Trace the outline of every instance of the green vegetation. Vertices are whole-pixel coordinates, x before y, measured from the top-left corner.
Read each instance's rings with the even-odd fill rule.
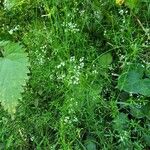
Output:
[[[119,150],[143,150],[150,149],[150,45],[150,0],[95,0],[91,1],[85,0],[82,1],[78,0],[71,1],[67,0],[5,0],[0,2],[0,103],[0,150],[26,150],[30,149],[45,150]]]

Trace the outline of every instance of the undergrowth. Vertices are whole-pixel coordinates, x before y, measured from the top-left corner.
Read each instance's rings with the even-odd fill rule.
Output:
[[[7,1],[13,5],[9,5],[1,2],[0,11],[0,19],[1,25],[0,36],[0,40],[9,40],[15,42],[20,42],[26,49],[30,62],[30,79],[26,86],[15,115],[15,119],[11,120],[10,116],[0,106],[0,149],[14,149],[60,150],[111,150],[119,149],[124,150],[131,149],[141,150],[150,148],[150,106],[149,99],[150,93],[146,95],[135,93],[130,89],[126,91],[123,87],[126,80],[121,82],[122,88],[118,87],[119,78],[125,70],[133,65],[139,64],[144,67],[144,78],[150,78],[150,46],[149,48],[150,38],[149,26],[150,20],[150,0],[132,1],[136,4],[125,3],[118,5],[113,0],[89,1],[85,0],[81,1],[77,0],[73,1],[63,0],[64,1],[54,0],[36,0],[28,1]],[[149,80],[144,87],[149,88]]]

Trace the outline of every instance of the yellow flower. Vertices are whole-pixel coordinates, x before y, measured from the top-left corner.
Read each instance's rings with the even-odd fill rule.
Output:
[[[124,2],[124,0],[116,0],[116,4],[121,6]]]

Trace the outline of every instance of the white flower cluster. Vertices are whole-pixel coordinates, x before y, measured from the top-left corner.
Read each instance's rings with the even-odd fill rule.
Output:
[[[74,116],[73,117],[67,116],[65,116],[63,120],[64,123],[66,124],[70,124],[78,122],[78,118]]]
[[[98,74],[98,72],[95,65],[93,63],[92,68],[93,70],[90,72],[94,75]]]
[[[47,50],[46,52],[47,45],[44,45],[40,47],[41,51],[37,50],[35,51],[35,55],[36,55],[34,63],[39,65],[43,65],[45,63],[46,59],[46,54]]]
[[[74,100],[76,99],[72,98],[71,99],[70,98],[68,102],[67,100],[67,103],[68,115],[67,115],[64,117],[63,117],[61,121],[65,124],[70,124],[77,123],[78,122],[78,118],[76,116],[75,109],[78,105],[78,102]]]
[[[128,10],[126,10],[120,9],[119,12],[119,14],[123,16],[124,15],[128,13]]]
[[[82,18],[86,12],[84,11],[86,10],[80,10],[79,13]]]
[[[61,62],[60,64],[56,66],[58,69],[65,66],[65,62]]]
[[[58,80],[61,80],[69,85],[75,85],[79,84],[80,80],[81,73],[84,66],[84,57],[81,57],[78,62],[76,58],[74,57],[76,56],[73,56],[67,61],[63,61],[55,67],[56,69],[56,75]],[[65,66],[65,70],[64,72],[64,68]],[[67,68],[67,72],[66,70]]]
[[[8,32],[11,36],[14,32],[18,31],[20,26],[18,25],[8,31]]]
[[[126,142],[129,138],[129,133],[126,131],[122,131],[124,132],[120,134],[120,138],[119,141],[123,143],[127,143]]]
[[[71,84],[75,85],[79,84],[80,77],[82,68],[84,67],[84,57],[82,57],[79,59],[79,63],[77,66],[75,62],[76,62],[75,56],[74,56],[70,58],[70,62],[73,63],[74,67],[73,66],[73,70],[70,70],[70,74],[72,74],[68,82],[69,86]]]
[[[101,20],[102,19],[102,15],[100,11],[94,11],[94,15],[97,19]]]
[[[62,26],[65,27],[64,31],[66,32],[71,31],[69,32],[75,33],[80,31],[76,23],[69,22],[67,23],[63,23]]]
[[[92,73],[93,74],[98,74],[98,71],[97,70],[93,70]]]

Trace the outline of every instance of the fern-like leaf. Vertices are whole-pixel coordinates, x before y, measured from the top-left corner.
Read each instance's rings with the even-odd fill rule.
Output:
[[[28,78],[27,73],[29,73],[29,68],[28,70],[29,63],[27,55],[24,48],[20,45],[18,43],[14,43],[9,41],[1,41],[0,44],[0,49],[1,53],[0,60],[0,101],[5,110],[7,110],[9,114],[14,115],[14,114],[16,111],[16,107],[18,104],[18,99],[21,99],[21,94],[24,90],[23,86],[25,85]]]

